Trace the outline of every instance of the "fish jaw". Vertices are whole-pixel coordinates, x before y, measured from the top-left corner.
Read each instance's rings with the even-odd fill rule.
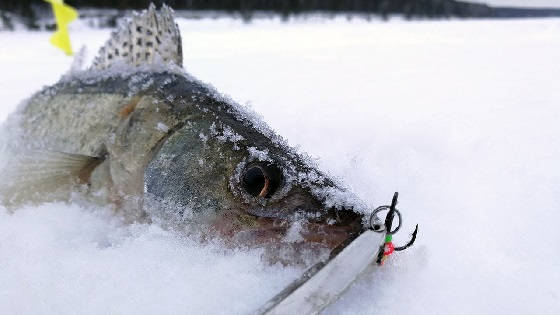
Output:
[[[316,257],[318,252],[330,254],[334,250],[349,241],[353,239],[363,231],[363,216],[351,210],[319,209],[308,208],[305,212],[300,205],[294,210],[292,215],[281,217],[261,217],[249,214],[246,209],[229,210],[215,217],[211,222],[211,232],[232,246],[263,247],[267,249],[268,258],[274,257],[286,264],[296,263],[300,261],[300,256],[304,253],[308,255],[311,251]],[[284,259],[278,259],[281,255]]]

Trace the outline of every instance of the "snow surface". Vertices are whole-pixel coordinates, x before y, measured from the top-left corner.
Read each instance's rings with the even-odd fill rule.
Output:
[[[400,207],[404,213],[404,231],[395,237],[397,244],[405,241],[415,222],[421,226],[415,247],[393,256],[383,268],[366,274],[326,314],[560,314],[560,186],[560,116],[558,78],[560,74],[560,20],[461,21],[368,23],[362,20],[296,20],[284,25],[277,20],[261,20],[248,25],[236,20],[180,20],[186,70],[259,113],[280,134],[318,159],[319,166],[338,176],[372,207],[388,203],[394,191],[400,191]],[[107,314],[246,313],[255,309],[299,275],[303,270],[262,263],[258,251],[229,252],[216,244],[202,245],[153,225],[126,225],[108,211],[75,202],[24,207],[13,214],[0,208],[0,314]],[[0,120],[4,120],[20,101],[69,70],[72,61],[48,44],[49,32],[0,33],[0,92],[2,97]],[[75,28],[72,33],[75,48],[88,44],[90,61],[110,31]]]

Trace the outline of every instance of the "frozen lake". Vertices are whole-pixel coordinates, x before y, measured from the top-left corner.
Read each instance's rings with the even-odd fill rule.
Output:
[[[248,25],[234,19],[178,21],[183,35],[184,64],[187,71],[243,104],[247,104],[289,142],[317,158],[320,166],[340,178],[373,207],[388,203],[394,191],[400,191],[400,206],[405,215],[404,230],[395,240],[402,244],[417,221],[421,228],[414,248],[394,256],[381,270],[364,275],[326,314],[560,314],[560,178],[560,88],[560,19],[492,21],[382,22],[313,19],[283,24],[275,20],[258,20]],[[250,313],[301,273],[302,269],[268,265],[260,261],[258,251],[229,252],[217,245],[202,245],[153,225],[126,225],[107,210],[82,205],[57,203],[25,207],[12,214],[0,207],[0,314],[178,314]],[[69,68],[72,60],[48,44],[49,32],[0,32],[0,96],[0,120],[5,120],[21,101],[45,85],[55,83]],[[86,44],[90,60],[111,31],[75,27],[71,33],[75,50]]]

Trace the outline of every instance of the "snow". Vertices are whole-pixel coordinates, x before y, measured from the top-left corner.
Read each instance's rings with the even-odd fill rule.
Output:
[[[420,227],[416,246],[393,256],[383,268],[367,273],[337,303],[324,312],[328,314],[556,314],[560,312],[560,253],[558,249],[560,212],[560,126],[560,89],[556,86],[560,71],[560,19],[486,21],[388,22],[337,19],[296,20],[284,25],[277,20],[258,20],[248,25],[233,19],[208,20],[179,20],[183,41],[185,69],[241,104],[247,104],[291,144],[317,157],[320,167],[338,176],[370,206],[386,205],[395,191],[399,191],[404,220],[403,230],[394,238],[397,245],[406,241],[416,222]],[[240,313],[253,311],[303,271],[262,262],[259,251],[227,251],[218,244],[205,245],[150,224],[125,225],[109,211],[78,202],[28,206],[13,213],[0,208],[0,313],[5,314]],[[72,60],[49,45],[50,32],[0,32],[0,54],[1,120],[41,86],[51,84],[70,69]],[[82,28],[71,30],[75,49],[87,44],[89,61],[111,31]]]
[[[260,306],[259,301],[266,300],[288,283],[295,273],[293,268],[263,265],[257,252],[226,253],[220,246],[201,246],[194,241],[163,230],[155,225],[125,225],[106,209],[88,209],[76,204],[46,204],[22,209],[11,215],[3,211],[0,215],[0,251],[2,255],[0,309],[1,314],[120,314],[140,313],[144,314],[163,313],[217,314],[246,313]],[[250,290],[250,299],[247,295],[248,287],[260,290]]]

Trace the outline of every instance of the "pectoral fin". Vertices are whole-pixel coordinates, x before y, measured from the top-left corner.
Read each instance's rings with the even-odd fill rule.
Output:
[[[104,158],[59,152],[34,150],[26,150],[15,154],[4,163],[3,178],[0,183],[0,195],[4,205],[11,206],[32,202],[42,202],[58,200],[67,200],[77,186],[88,184],[91,173],[103,160]]]

